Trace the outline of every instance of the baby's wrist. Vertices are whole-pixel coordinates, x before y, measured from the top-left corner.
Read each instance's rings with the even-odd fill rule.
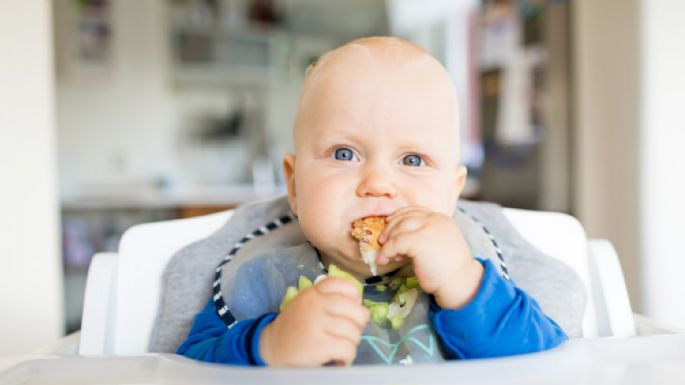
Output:
[[[478,292],[484,272],[482,264],[475,259],[469,259],[462,265],[453,278],[433,293],[437,304],[444,309],[451,309],[456,310],[466,305],[475,297]]]
[[[267,366],[278,366],[278,363],[274,360],[271,341],[271,336],[273,324],[269,323],[262,331],[259,340],[259,354],[261,358]]]

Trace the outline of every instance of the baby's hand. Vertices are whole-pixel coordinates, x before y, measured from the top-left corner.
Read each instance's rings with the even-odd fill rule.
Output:
[[[483,266],[471,256],[469,249],[460,230],[450,217],[425,208],[412,206],[400,209],[387,218],[388,224],[378,240],[382,246],[376,260],[379,265],[387,264],[391,259],[396,260],[406,257],[412,258],[414,272],[423,291],[434,295],[437,303],[443,308],[457,309],[468,303],[478,290],[483,272]]]
[[[321,366],[327,363],[350,364],[354,360],[361,335],[369,319],[369,311],[361,304],[362,296],[358,289],[351,281],[337,277],[329,277],[303,291],[289,303],[281,313],[264,330],[261,336],[259,345],[260,355],[269,366]]]

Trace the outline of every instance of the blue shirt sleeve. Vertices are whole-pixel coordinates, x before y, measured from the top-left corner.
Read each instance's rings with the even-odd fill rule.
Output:
[[[247,319],[239,321],[229,329],[216,312],[214,303],[211,299],[202,311],[195,316],[191,330],[188,336],[175,353],[201,361],[209,362],[242,365],[266,366],[259,353],[259,339],[264,328],[276,317],[276,313],[268,313],[254,319]]]
[[[472,358],[484,358],[520,354],[545,350],[557,346],[568,338],[562,329],[551,319],[544,314],[536,301],[521,289],[499,275],[494,265],[488,260],[480,260],[485,269],[480,288],[474,298],[466,305],[458,310],[444,309],[440,308],[432,297],[429,317],[438,336],[449,358],[467,359]]]

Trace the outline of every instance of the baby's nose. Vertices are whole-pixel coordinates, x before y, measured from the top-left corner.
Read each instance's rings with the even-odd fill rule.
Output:
[[[365,169],[364,174],[357,188],[357,195],[360,197],[381,197],[394,198],[396,195],[396,188],[393,180],[391,171],[379,166],[372,167],[370,166]]]

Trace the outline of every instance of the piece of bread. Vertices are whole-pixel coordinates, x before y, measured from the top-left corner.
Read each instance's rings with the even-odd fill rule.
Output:
[[[362,259],[369,266],[373,276],[377,276],[376,263],[376,257],[381,246],[378,242],[378,239],[381,233],[384,229],[387,223],[385,217],[367,217],[355,221],[353,224],[352,237],[359,241],[359,247]]]

